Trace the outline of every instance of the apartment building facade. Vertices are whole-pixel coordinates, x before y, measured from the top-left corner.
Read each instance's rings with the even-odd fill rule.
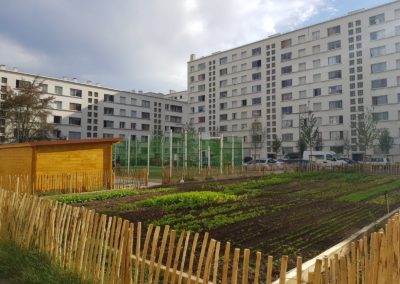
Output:
[[[357,137],[354,125],[358,118],[370,110],[378,122],[378,129],[387,128],[394,139],[394,144],[390,152],[395,161],[400,161],[400,0],[370,9],[352,12],[345,16],[283,34],[274,35],[259,41],[197,59],[193,54],[188,63],[188,100],[189,120],[196,130],[209,132],[215,135],[226,135],[243,136],[246,146],[245,155],[251,155],[250,130],[254,122],[261,123],[265,139],[260,156],[265,156],[273,153],[272,144],[275,137],[282,139],[282,151],[286,153],[298,151],[298,143],[300,132],[299,124],[304,115],[311,111],[317,119],[321,137],[322,149],[344,154],[349,147],[352,157],[360,159],[363,152],[357,145]],[[379,148],[376,144],[368,154],[379,154]]]
[[[147,141],[148,137],[161,133],[169,133],[171,129],[174,133],[182,131],[187,120],[187,104],[178,100],[174,100],[157,93],[130,92],[107,88],[91,82],[81,83],[76,79],[70,80],[66,78],[60,79],[41,76],[20,72],[16,69],[9,69],[2,65],[0,67],[1,89],[5,91],[7,87],[18,90],[19,86],[32,83],[36,79],[45,94],[54,97],[53,106],[48,121],[53,124],[56,130],[54,136],[63,139],[77,139],[111,137],[119,137],[132,140]],[[5,121],[0,118],[0,142],[4,142],[6,129]]]

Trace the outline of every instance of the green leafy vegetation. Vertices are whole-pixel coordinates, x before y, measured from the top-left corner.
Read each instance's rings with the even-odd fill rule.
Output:
[[[237,200],[239,198],[233,195],[215,192],[209,191],[198,191],[194,192],[190,192],[171,194],[156,197],[137,202],[136,205],[138,207],[157,207],[171,210],[184,209],[189,209],[200,208],[204,206],[209,206],[213,204],[220,204],[229,201]]]
[[[71,274],[65,272],[60,268],[51,263],[50,259],[46,256],[35,251],[22,248],[10,242],[0,241],[0,283],[35,283],[39,284],[43,283],[50,284],[67,284],[82,283],[79,278]]]
[[[385,194],[385,192],[390,192],[392,191],[400,188],[400,180],[395,180],[397,181],[391,181],[390,183],[386,183],[363,191],[358,191],[338,198],[339,201],[345,201],[358,202],[363,201],[375,196]]]
[[[173,191],[177,188],[160,188],[158,189],[136,190],[129,189],[113,190],[97,192],[85,193],[69,194],[54,196],[53,198],[62,203],[68,204],[88,202],[99,200],[104,200],[129,196],[133,196],[137,195],[150,193],[155,192],[162,192]]]

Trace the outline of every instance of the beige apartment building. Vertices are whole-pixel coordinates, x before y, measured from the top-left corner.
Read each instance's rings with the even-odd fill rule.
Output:
[[[345,16],[282,34],[277,34],[259,41],[199,58],[192,54],[188,66],[188,87],[189,119],[198,131],[208,131],[217,135],[236,135],[243,136],[248,148],[245,155],[250,155],[249,129],[255,120],[262,123],[265,134],[265,144],[261,157],[273,153],[271,146],[275,136],[282,139],[283,153],[296,152],[299,135],[299,118],[310,110],[317,117],[322,140],[322,149],[345,153],[344,146],[351,144],[351,153],[354,158],[360,158],[361,152],[357,145],[357,137],[352,125],[360,114],[370,110],[378,121],[378,128],[387,128],[394,139],[394,145],[390,153],[396,161],[400,161],[400,0],[370,9],[363,9],[352,12]],[[379,154],[379,147],[375,146],[371,155]]]
[[[54,103],[48,121],[55,125],[54,137],[65,139],[77,139],[111,137],[118,137],[135,140],[146,141],[149,136],[160,133],[181,132],[187,120],[187,104],[158,93],[144,93],[140,91],[123,91],[105,87],[92,82],[81,83],[76,79],[61,79],[39,76],[37,80],[46,94],[54,97]],[[1,87],[2,91],[8,87],[16,89],[24,84],[31,84],[35,79],[37,75],[20,72],[14,68],[10,69],[1,64],[0,69]],[[0,117],[0,143],[5,141],[6,124]]]

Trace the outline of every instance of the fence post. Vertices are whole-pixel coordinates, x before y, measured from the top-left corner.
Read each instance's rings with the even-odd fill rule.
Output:
[[[187,141],[187,130],[185,130],[184,133],[184,171],[188,170],[187,169],[187,146],[188,148]]]
[[[201,147],[201,132],[199,132],[198,139],[198,154],[199,158],[198,162],[199,174],[201,173],[202,162]]]
[[[130,152],[131,148],[130,150],[131,142],[131,138],[129,135],[128,142],[128,154],[127,167],[128,173],[130,169],[130,156],[131,150]]]
[[[172,156],[173,152],[172,147],[172,140],[173,142],[172,135],[172,129],[170,129],[169,145],[170,159],[170,163],[169,163],[170,165],[169,174],[171,181],[172,179]]]
[[[231,154],[232,158],[231,156],[232,160],[231,158],[232,168],[232,175],[234,172],[234,156],[235,152],[234,150],[235,142],[234,144],[235,140],[235,138],[236,137],[232,136],[232,144],[231,142],[232,152]]]
[[[148,138],[148,142],[147,145],[148,143],[147,147],[148,145],[147,158],[147,180],[149,179],[150,163],[150,141],[151,137],[149,134]]]
[[[207,153],[208,157],[208,169],[210,169],[210,155],[211,157],[210,152],[210,145],[208,145]]]

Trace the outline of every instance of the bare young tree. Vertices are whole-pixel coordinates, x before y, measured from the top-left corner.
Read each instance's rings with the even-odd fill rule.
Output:
[[[346,153],[348,159],[350,157],[351,143],[350,137],[349,136],[347,131],[343,138],[342,143],[343,149]]]
[[[357,145],[361,149],[359,150],[364,151],[364,159],[366,154],[368,149],[372,148],[374,142],[379,136],[379,131],[377,128],[377,122],[373,115],[371,111],[368,111],[362,115],[355,124],[355,129],[357,137]]]
[[[313,150],[317,145],[320,139],[319,129],[317,125],[318,122],[316,118],[313,113],[310,111],[308,112],[307,112],[305,117],[303,117],[300,121],[300,140],[304,141],[305,144],[310,151],[312,157],[312,152]]]
[[[390,150],[393,146],[394,142],[394,138],[393,137],[392,138],[388,129],[383,129],[380,133],[378,139],[379,143],[379,147],[383,154],[388,155],[390,151]]]
[[[249,131],[250,141],[252,149],[253,155],[253,159],[254,163],[257,158],[257,154],[259,149],[262,149],[265,140],[266,134],[262,127],[262,123],[255,119],[252,123]]]
[[[44,96],[41,85],[36,78],[33,82],[29,82],[20,80],[19,84],[16,89],[7,88],[2,94],[4,101],[0,110],[0,115],[6,122],[6,139],[10,142],[15,142],[19,143],[37,140],[49,139],[49,133],[53,130],[53,126],[47,122],[47,117],[50,113],[51,104],[54,98],[50,96]]]
[[[275,154],[277,156],[281,148],[282,143],[282,139],[281,141],[275,134],[274,136],[274,140],[272,142],[272,146],[271,144],[272,150]]]

